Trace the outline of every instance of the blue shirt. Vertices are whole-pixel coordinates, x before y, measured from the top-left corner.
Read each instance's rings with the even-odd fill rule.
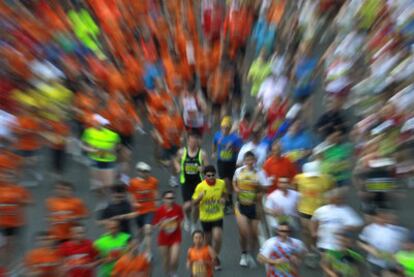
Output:
[[[162,70],[156,64],[152,64],[149,63],[145,64],[145,73],[143,77],[144,82],[145,86],[148,90],[151,90],[155,88],[155,81],[157,78],[161,78],[163,74]]]
[[[301,152],[305,150],[311,150],[314,145],[312,136],[309,132],[305,131],[301,131],[293,136],[289,132],[283,136],[280,141],[282,154],[287,155],[291,160],[301,166],[307,159],[303,157]]]
[[[236,134],[235,133],[231,133],[226,136],[220,131],[217,131],[214,137],[214,145],[216,145],[217,149],[217,156],[219,161],[232,161],[236,162],[238,153],[243,144],[243,142],[241,138]]]

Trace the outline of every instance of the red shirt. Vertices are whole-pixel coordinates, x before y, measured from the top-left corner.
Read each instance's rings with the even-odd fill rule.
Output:
[[[263,169],[268,177],[274,177],[272,184],[268,189],[267,193],[270,193],[277,189],[278,185],[278,179],[282,177],[289,178],[291,180],[297,174],[297,170],[295,164],[291,162],[288,158],[284,157],[277,157],[271,156],[264,162]]]
[[[164,205],[160,206],[155,213],[153,221],[153,225],[160,223],[163,225],[160,229],[158,237],[158,242],[159,246],[170,246],[176,243],[181,243],[181,223],[184,217],[182,207],[174,203],[172,207],[173,208],[169,209]],[[161,223],[164,222],[164,224]]]
[[[59,251],[60,255],[64,258],[64,264],[72,269],[64,275],[70,277],[90,277],[95,276],[94,272],[94,268],[89,268],[81,267],[94,261],[97,256],[97,253],[93,246],[93,242],[89,240],[84,240],[79,243],[72,241],[68,241],[59,246]]]

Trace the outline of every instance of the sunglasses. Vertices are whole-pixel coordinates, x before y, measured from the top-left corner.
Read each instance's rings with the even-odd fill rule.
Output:
[[[215,174],[206,174],[205,176],[208,178],[216,177],[215,176]]]
[[[164,199],[169,200],[173,200],[176,198],[174,197],[164,197]]]
[[[283,230],[278,230],[279,233],[289,233],[290,231],[291,230],[281,229]]]

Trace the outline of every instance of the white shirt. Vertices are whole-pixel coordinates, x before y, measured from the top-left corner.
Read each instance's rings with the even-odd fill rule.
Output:
[[[237,160],[237,165],[240,166],[243,164],[244,156],[246,153],[250,151],[253,152],[257,160],[257,156],[256,149],[258,146],[258,145],[251,141],[245,143],[241,148],[238,155]]]
[[[347,227],[356,227],[361,226],[363,222],[359,215],[350,207],[345,205],[335,205],[329,204],[321,207],[316,210],[313,215],[312,221],[319,221],[318,234],[317,247],[328,250],[339,250],[339,243],[336,234],[342,231]]]
[[[0,137],[2,137],[10,139],[12,138],[12,134],[11,127],[16,124],[16,120],[17,120],[15,116],[9,113],[2,110],[0,110]]]
[[[408,230],[404,228],[399,226],[386,224],[387,225],[380,225],[373,223],[365,227],[362,231],[359,237],[362,241],[382,252],[393,254],[400,250],[402,244],[408,236]],[[384,268],[387,266],[387,262],[384,260],[376,257],[369,254],[367,260],[372,263],[379,266]]]
[[[288,83],[287,77],[283,76],[282,76],[275,78],[271,76],[271,77],[266,78],[261,85],[257,96],[258,101],[262,103],[264,111],[267,111],[271,106],[276,97],[280,96],[284,98],[286,94],[286,87]]]
[[[267,179],[265,174],[264,171],[257,168],[253,169],[256,171],[257,180],[256,180],[260,186],[265,186],[267,182]],[[237,180],[239,176],[241,171],[245,168],[246,168],[245,164],[244,166],[238,167],[235,172],[233,177],[233,181]]]
[[[286,258],[286,260],[293,255],[297,255],[303,253],[307,250],[303,242],[297,239],[289,237],[286,241],[282,241],[279,237],[272,237],[265,241],[263,245],[260,250],[260,254],[265,257],[269,259],[270,258],[274,258],[278,257],[282,258]],[[266,272],[272,272],[275,268],[266,264]],[[283,253],[279,252],[282,249]]]
[[[297,191],[291,190],[289,188],[286,196],[281,190],[277,189],[267,196],[265,204],[265,208],[272,210],[276,210],[280,209],[284,215],[295,217],[297,217],[297,206],[300,195]],[[270,225],[273,227],[277,226],[277,222],[275,218],[275,220],[271,220]]]

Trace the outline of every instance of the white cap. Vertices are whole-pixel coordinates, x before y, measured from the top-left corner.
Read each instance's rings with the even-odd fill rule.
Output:
[[[94,114],[93,119],[98,123],[101,125],[108,125],[110,123],[109,120],[108,120],[100,115],[98,114]]]
[[[144,162],[138,162],[136,165],[136,169],[142,171],[151,171],[151,166]]]
[[[320,161],[313,161],[304,164],[302,169],[305,176],[312,177],[320,176],[321,174],[321,168],[320,170],[321,165]]]

